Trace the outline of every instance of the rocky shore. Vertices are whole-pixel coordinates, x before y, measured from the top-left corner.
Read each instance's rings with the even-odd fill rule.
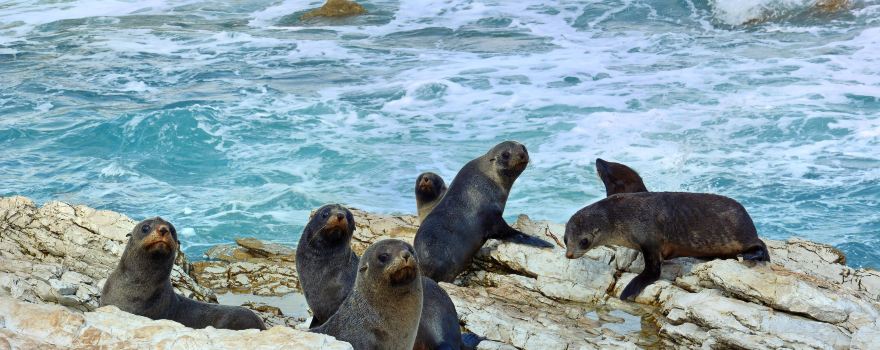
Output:
[[[798,239],[783,241],[767,240],[773,263],[763,265],[731,260],[704,261],[682,257],[665,263],[661,280],[647,288],[634,302],[621,302],[615,297],[644,265],[639,253],[625,248],[600,248],[577,260],[566,260],[561,242],[563,225],[531,221],[520,215],[514,227],[559,245],[551,250],[493,241],[485,245],[470,270],[453,284],[441,283],[456,305],[462,327],[485,338],[479,349],[706,348],[747,348],[868,349],[880,341],[880,272],[846,267],[844,255],[833,247]],[[119,258],[134,221],[120,214],[56,202],[39,207],[25,197],[0,197],[0,349],[35,348],[245,348],[310,348],[345,349],[351,346],[323,335],[302,332],[304,317],[282,313],[284,307],[270,303],[248,303],[272,328],[266,331],[193,330],[171,321],[154,321],[125,313],[113,307],[96,308],[102,285]],[[244,293],[268,297],[284,297],[299,292],[293,248],[242,237],[233,245],[216,246],[208,252],[208,260],[191,262],[181,253],[173,272],[173,283],[179,293],[204,301],[217,301],[216,293]],[[387,216],[353,210],[357,226],[353,246],[358,255],[373,241],[390,237],[411,241],[418,226],[414,215]]]

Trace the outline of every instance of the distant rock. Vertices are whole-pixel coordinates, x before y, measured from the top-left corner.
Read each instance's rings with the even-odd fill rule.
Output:
[[[328,0],[325,4],[319,8],[310,11],[301,16],[301,20],[305,20],[318,17],[346,17],[358,15],[366,13],[366,10],[359,4],[353,1],[345,0]]]

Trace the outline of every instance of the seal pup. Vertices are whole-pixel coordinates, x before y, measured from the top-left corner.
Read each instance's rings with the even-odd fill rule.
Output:
[[[135,226],[118,265],[105,282],[100,299],[100,306],[113,305],[124,311],[153,319],[166,319],[175,321],[191,328],[204,328],[210,326],[232,330],[253,329],[265,330],[264,322],[251,311],[243,307],[219,305],[200,302],[179,295],[174,292],[170,279],[170,275],[179,246],[176,229],[171,224],[159,217],[142,221]]]
[[[298,244],[296,257],[297,271],[306,300],[313,312],[313,318],[310,328],[314,328],[322,324],[334,314],[350,292],[354,284],[359,260],[357,256],[350,248],[350,242],[354,231],[355,223],[351,212],[341,205],[333,204],[319,208],[306,226]],[[432,280],[422,277],[424,295],[423,300],[423,307],[416,344],[416,348],[438,349],[447,346],[456,349],[460,348],[461,336],[457,313],[451,300],[444,290]]]
[[[406,242],[394,239],[387,239],[375,243],[368,247],[359,263],[354,288],[337,311],[321,326],[311,329],[312,332],[327,334],[350,343],[356,349],[412,350],[414,346],[422,311],[423,295],[423,284],[419,270],[417,259],[412,247]]]
[[[642,179],[636,171],[624,164],[612,162],[608,162],[600,158],[596,158],[596,167],[598,175],[605,186],[606,192],[606,196],[610,196],[619,193],[630,193],[649,192],[644,184]]]
[[[415,193],[419,223],[423,222],[425,218],[439,202],[447,191],[447,187],[442,177],[432,172],[423,172],[416,178]]]
[[[573,215],[567,223],[564,238],[567,249],[566,257],[570,259],[579,258],[592,248],[605,245],[617,245],[639,250],[644,255],[645,267],[622,291],[619,299],[626,300],[637,295],[648,285],[659,279],[662,261],[678,257],[693,257],[705,259],[734,258],[741,255],[745,260],[760,261],[769,261],[769,253],[764,242],[759,239],[753,221],[743,206],[733,199],[715,194],[662,192],[616,194],[585,207]]]
[[[304,229],[296,249],[296,267],[302,289],[313,316],[310,328],[319,326],[332,316],[351,291],[357,273],[358,257],[351,249],[350,244],[355,225],[352,213],[346,208],[337,204],[324,205],[316,211]]]
[[[420,225],[415,237],[414,243],[419,259],[420,267],[424,275],[438,282],[450,282],[469,265],[473,257],[488,239],[493,238],[507,240],[543,248],[553,248],[550,243],[527,235],[509,226],[502,217],[510,189],[514,182],[527,166],[529,159],[528,151],[522,144],[512,141],[505,141],[495,146],[485,154],[469,162],[459,171],[441,200]]]

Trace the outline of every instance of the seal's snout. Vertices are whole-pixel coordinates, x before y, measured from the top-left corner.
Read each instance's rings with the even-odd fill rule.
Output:
[[[326,225],[327,228],[343,230],[348,230],[349,226],[348,221],[344,212],[338,211],[334,211],[328,219]]]
[[[159,236],[163,237],[168,235],[170,232],[170,230],[168,226],[163,224],[164,225],[160,225],[156,228],[156,232],[157,232]]]
[[[570,259],[574,259],[575,257],[573,252],[569,251],[567,251],[565,255],[566,257],[566,258]]]
[[[406,264],[409,264],[413,256],[412,255],[409,251],[408,251],[405,250],[401,252],[401,257]]]

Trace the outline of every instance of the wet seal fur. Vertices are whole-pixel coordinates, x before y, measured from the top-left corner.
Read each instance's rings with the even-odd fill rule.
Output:
[[[452,282],[463,270],[469,266],[473,257],[488,239],[492,238],[508,240],[544,248],[553,248],[550,243],[527,235],[509,226],[502,217],[510,189],[514,182],[527,166],[529,159],[527,150],[522,144],[512,141],[505,141],[495,146],[485,154],[467,163],[458,173],[440,202],[427,216],[418,229],[414,241],[422,272],[426,276],[438,282]]]
[[[565,240],[567,248],[566,257],[570,259],[579,258],[592,248],[605,245],[615,245],[627,247],[641,251],[644,257],[645,267],[622,291],[619,299],[626,300],[637,295],[647,286],[659,279],[663,260],[679,257],[693,257],[706,259],[742,257],[746,260],[759,261],[770,261],[769,253],[764,242],[759,239],[753,222],[743,206],[733,199],[715,194],[662,192],[616,194],[585,207],[573,215],[566,225]]]
[[[609,162],[597,157],[596,162],[596,167],[597,173],[605,186],[606,190],[606,196],[610,196],[614,194],[623,193],[632,193],[649,192],[639,174],[631,168],[621,163]]]
[[[351,249],[350,244],[355,225],[352,213],[346,208],[337,204],[323,206],[317,210],[304,229],[296,249],[296,267],[302,289],[313,316],[310,328],[319,326],[332,316],[349,294],[356,278],[359,259]]]
[[[355,282],[359,257],[349,248],[355,225],[351,212],[341,205],[333,204],[319,208],[306,226],[298,244],[296,256],[297,270],[305,297],[313,313],[313,318],[310,329],[321,325],[334,314],[350,292]],[[462,341],[457,313],[451,300],[445,291],[431,279],[423,278],[423,306],[416,343],[416,349],[439,349],[445,346],[459,350]]]
[[[319,327],[311,329],[312,332],[327,334],[350,343],[356,349],[412,350],[415,343],[422,311],[423,295],[423,285],[417,259],[411,246],[402,240],[386,239],[375,243],[368,247],[359,263],[354,288],[334,315]]]
[[[146,219],[135,226],[118,265],[108,278],[103,288],[99,306],[113,305],[124,311],[153,319],[166,319],[175,321],[191,328],[203,328],[210,327],[236,330],[251,329],[265,330],[264,322],[251,311],[243,307],[219,305],[200,302],[175,294],[170,281],[170,275],[179,246],[176,230],[173,225],[160,218]]]
[[[424,172],[416,178],[415,193],[419,222],[423,222],[425,218],[441,200],[448,189],[442,177],[432,172]]]

